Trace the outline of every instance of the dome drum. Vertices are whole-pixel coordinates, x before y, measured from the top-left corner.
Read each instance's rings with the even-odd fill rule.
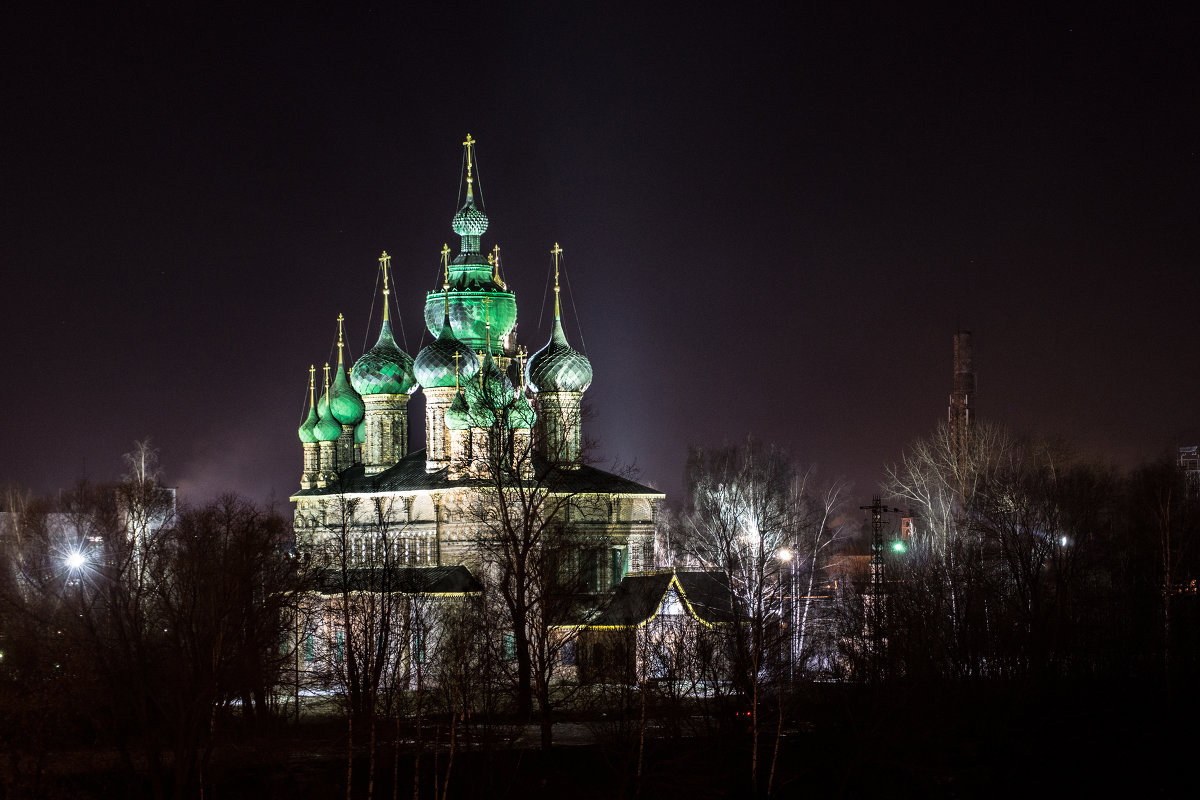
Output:
[[[494,354],[500,353],[500,340],[509,334],[515,326],[517,312],[515,294],[498,290],[452,291],[449,296],[448,307],[452,329],[455,337],[474,351],[483,350],[487,336],[487,324],[490,317],[492,349]],[[445,318],[446,304],[443,291],[428,293],[425,306],[425,322],[431,334],[436,335],[440,332]],[[490,306],[485,312],[484,299],[491,300]]]

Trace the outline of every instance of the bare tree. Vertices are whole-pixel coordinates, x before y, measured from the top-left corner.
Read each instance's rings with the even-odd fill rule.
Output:
[[[734,680],[748,700],[752,740],[750,766],[751,785],[758,787],[760,712],[765,684],[773,677],[778,680],[783,664],[783,601],[789,579],[782,556],[795,546],[798,519],[797,476],[792,463],[779,449],[750,440],[739,446],[709,452],[694,447],[689,455],[687,476],[688,490],[687,506],[680,518],[679,544],[700,566],[724,572],[731,594],[733,623],[728,628]]]

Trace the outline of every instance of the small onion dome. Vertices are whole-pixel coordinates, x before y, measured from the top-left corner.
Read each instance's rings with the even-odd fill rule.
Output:
[[[509,410],[507,418],[507,426],[511,429],[532,429],[537,416],[522,392],[518,394]]]
[[[365,443],[365,419],[357,424],[354,430],[354,442],[357,444],[361,444]]]
[[[470,409],[462,391],[459,389],[445,414],[445,423],[448,428],[452,430],[467,430],[470,426]]]
[[[341,424],[354,425],[363,419],[364,413],[364,405],[360,396],[353,388],[347,379],[345,370],[339,361],[336,376],[330,390],[330,407],[334,418]]]
[[[466,381],[478,373],[479,368],[478,361],[474,353],[469,347],[454,336],[448,316],[445,316],[443,326],[438,338],[422,349],[415,360],[413,369],[417,383],[424,388],[450,387],[456,385],[456,363],[455,354],[459,355],[457,362],[457,380]]]
[[[547,391],[582,392],[589,388],[593,375],[589,359],[568,345],[560,320],[556,319],[551,338],[547,345],[532,356],[528,365],[528,387],[535,392]]]
[[[300,426],[298,430],[299,439],[303,443],[307,444],[317,441],[315,437],[315,428],[318,423],[318,419],[316,411],[314,407],[310,405],[307,418]]]
[[[482,211],[476,208],[473,198],[469,196],[463,207],[453,216],[451,228],[458,236],[480,236],[487,230],[489,223],[487,215]]]
[[[513,358],[510,362],[506,371],[506,375],[513,387],[520,387],[524,386],[523,375],[521,369],[521,364],[518,359]]]
[[[318,421],[314,429],[314,439],[318,442],[336,441],[341,434],[341,427],[331,412],[329,402],[329,395],[326,391],[317,407]]]
[[[496,421],[497,414],[508,408],[512,400],[514,392],[513,386],[506,376],[502,373],[489,353],[485,353],[479,374],[466,385],[471,416],[471,427],[478,428],[492,427]]]

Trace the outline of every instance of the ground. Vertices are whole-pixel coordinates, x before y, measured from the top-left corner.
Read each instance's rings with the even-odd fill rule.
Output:
[[[1156,797],[1189,797],[1193,741],[1169,722],[1194,719],[1195,702],[1175,702],[1168,708],[1153,696],[1108,694],[1070,688],[1034,697],[1025,692],[992,690],[924,698],[912,688],[893,687],[885,697],[866,687],[815,686],[794,706],[800,714],[786,719],[774,787],[776,797],[958,798],[1097,794],[1105,797],[1125,791]],[[569,797],[576,800],[635,796],[636,738],[614,738],[612,720],[580,717],[556,723],[556,750],[548,757],[525,745],[537,743],[536,729],[508,728],[513,743],[456,752],[448,797]],[[344,796],[346,775],[345,721],[326,717],[268,732],[245,733],[213,754],[211,797],[261,800]],[[748,796],[749,739],[736,724],[708,738],[672,734],[668,726],[656,726],[645,750],[641,797],[715,798]],[[114,754],[100,747],[57,753],[47,762],[50,770],[40,787],[6,785],[8,796],[73,797],[148,796],[148,787],[121,774]],[[374,798],[392,798],[392,739],[380,730]],[[433,797],[432,775],[446,772],[445,742],[422,761],[422,797]],[[411,743],[402,740],[398,797],[413,797]],[[354,797],[367,797],[368,759],[364,748],[356,748]],[[770,764],[770,736],[764,736],[763,781]]]

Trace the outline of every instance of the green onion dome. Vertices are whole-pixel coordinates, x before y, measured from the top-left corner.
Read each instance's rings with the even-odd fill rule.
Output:
[[[423,388],[434,388],[456,386],[456,380],[460,382],[469,380],[479,372],[478,361],[474,353],[469,347],[454,336],[448,314],[444,318],[443,326],[438,338],[425,347],[418,353],[413,370],[417,381]],[[456,376],[456,354],[458,355]]]
[[[301,442],[306,444],[315,442],[315,428],[318,422],[318,418],[314,406],[310,404],[308,414],[305,420],[300,426],[298,430],[299,438]]]
[[[556,319],[552,335],[548,343],[530,359],[528,367],[528,387],[535,392],[547,391],[556,392],[583,392],[589,387],[593,377],[592,368],[588,359],[569,345],[564,334],[560,320]]]
[[[377,343],[357,360],[352,367],[350,382],[359,395],[384,394],[409,394],[416,384],[413,368],[413,359],[399,348],[394,339],[389,320],[384,319]]]
[[[357,444],[361,444],[365,443],[365,419],[357,424],[354,430],[354,442]]]
[[[463,207],[453,216],[451,228],[458,236],[480,236],[488,229],[489,221],[487,215],[475,206],[473,196],[469,193],[467,200]]]
[[[314,439],[318,442],[325,442],[336,441],[340,435],[341,431],[340,425],[334,417],[330,409],[328,388],[318,403],[317,408],[318,421],[314,428]]]
[[[467,430],[470,426],[470,409],[462,391],[460,389],[456,394],[451,404],[448,408],[445,415],[445,423],[448,428],[452,430]]]
[[[471,427],[478,428],[492,427],[495,423],[498,415],[503,413],[512,403],[514,389],[510,381],[498,367],[489,352],[485,354],[479,373],[467,385],[467,398],[470,409]]]
[[[343,363],[339,360],[336,376],[330,390],[330,407],[334,418],[340,423],[353,426],[363,419],[364,413],[364,405],[360,396],[353,388],[347,378]]]
[[[534,411],[523,393],[518,393],[509,410],[506,422],[509,429],[532,429],[536,418]]]

